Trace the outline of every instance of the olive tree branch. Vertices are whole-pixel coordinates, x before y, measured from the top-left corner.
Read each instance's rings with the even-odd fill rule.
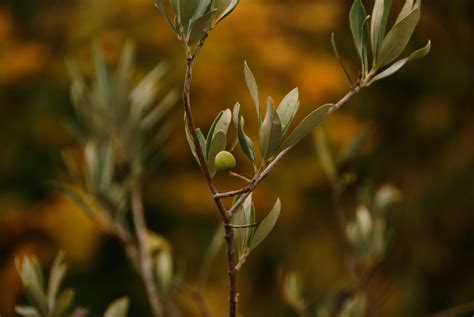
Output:
[[[150,252],[149,241],[144,213],[141,185],[138,178],[135,178],[130,184],[131,207],[132,211],[133,220],[137,237],[138,245],[138,271],[146,290],[148,300],[152,310],[153,315],[156,317],[164,316],[164,311],[163,306],[158,296],[158,294],[153,273],[153,264]]]
[[[196,132],[196,127],[193,116],[190,96],[194,64],[205,42],[207,36],[205,36],[198,44],[193,54],[186,59],[186,70],[183,93],[183,101],[187,127],[190,133],[200,167],[216,205],[220,213],[224,225],[227,254],[229,287],[229,317],[237,317],[237,276],[235,252],[233,240],[234,234],[231,224],[231,218],[227,212],[221,198],[217,197],[217,190],[210,174],[206,160]]]

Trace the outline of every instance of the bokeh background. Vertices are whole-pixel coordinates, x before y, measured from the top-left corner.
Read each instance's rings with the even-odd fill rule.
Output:
[[[76,304],[89,307],[93,316],[99,316],[112,299],[126,294],[132,298],[131,317],[148,315],[145,297],[139,281],[131,270],[117,241],[101,233],[75,205],[48,185],[61,171],[59,151],[75,142],[65,124],[71,114],[65,56],[76,56],[85,65],[89,64],[91,43],[98,38],[113,66],[126,39],[133,39],[137,44],[139,73],[143,75],[159,61],[166,61],[170,69],[163,86],[167,89],[181,89],[184,60],[182,49],[150,0],[62,0],[24,1],[2,0],[0,7],[0,316],[13,316],[13,305],[20,300],[21,286],[13,263],[18,254],[36,254],[46,267],[59,249],[65,249],[72,267],[65,283],[78,289]],[[410,45],[417,48],[432,40],[432,53],[425,59],[411,63],[396,75],[365,90],[323,124],[331,146],[342,146],[363,129],[371,128],[369,143],[351,166],[358,176],[354,188],[368,180],[374,184],[393,183],[403,192],[403,201],[390,211],[389,222],[395,233],[394,244],[377,273],[388,286],[388,297],[382,309],[382,316],[425,316],[442,309],[474,300],[474,159],[473,0],[424,1],[421,22]],[[243,0],[236,11],[212,33],[196,66],[193,96],[196,120],[206,130],[219,110],[241,101],[246,117],[253,118],[253,107],[243,79],[243,61],[248,60],[259,83],[262,97],[270,95],[279,101],[291,88],[300,87],[303,114],[321,104],[338,100],[348,88],[348,84],[331,50],[330,33],[335,30],[341,53],[353,74],[358,70],[347,19],[351,0]],[[330,202],[330,187],[318,163],[311,138],[306,138],[255,193],[258,215],[263,216],[278,195],[283,203],[283,212],[275,231],[251,257],[240,275],[240,306],[244,316],[293,316],[281,298],[281,271],[298,270],[304,278],[309,298],[318,304],[329,293],[348,285],[335,215]],[[169,120],[175,120],[175,129],[155,168],[147,174],[145,198],[150,226],[172,242],[176,258],[186,267],[186,279],[193,282],[218,220],[206,187],[188,150],[182,126],[182,116],[179,103]],[[224,257],[221,253],[214,264],[205,297],[218,317],[225,311],[226,282]],[[223,188],[235,187],[239,183],[219,176],[218,181]],[[251,134],[255,135],[255,122],[248,120]],[[354,195],[349,192],[346,203],[353,206]],[[397,11],[402,1],[393,1]]]

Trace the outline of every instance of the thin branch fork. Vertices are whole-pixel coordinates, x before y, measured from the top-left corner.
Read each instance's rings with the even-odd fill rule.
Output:
[[[236,276],[238,272],[233,242],[234,234],[231,222],[232,217],[235,212],[255,189],[259,183],[265,179],[268,175],[283,158],[295,145],[290,146],[278,154],[272,162],[262,169],[257,172],[252,180],[250,185],[241,189],[224,193],[218,193],[209,171],[208,165],[204,156],[203,150],[200,143],[197,135],[195,122],[193,116],[190,96],[193,73],[193,66],[202,48],[207,37],[199,42],[193,54],[186,58],[186,70],[183,93],[183,101],[187,127],[190,133],[200,167],[208,186],[210,192],[221,215],[225,230],[225,236],[227,251],[229,286],[229,317],[237,317],[237,281]],[[328,115],[336,111],[361,89],[366,86],[366,81],[356,83],[348,93],[329,110]],[[241,195],[228,211],[225,207],[222,199],[236,196]]]

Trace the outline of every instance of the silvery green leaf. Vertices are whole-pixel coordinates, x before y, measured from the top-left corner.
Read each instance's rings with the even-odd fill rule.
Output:
[[[413,0],[406,0],[396,20],[395,24],[396,24],[408,16],[412,11],[418,7],[420,7],[421,2],[420,0],[416,0],[416,2]]]
[[[184,120],[185,122],[185,127],[186,137],[192,153],[199,165],[199,161],[195,146],[193,141],[192,136],[188,128],[187,119],[185,114]],[[203,134],[200,129],[196,129],[197,136],[201,146],[201,149],[205,149],[206,144],[206,140]],[[206,160],[207,156],[206,153],[204,152],[204,157]]]
[[[282,128],[280,120],[277,113],[274,108],[272,99],[269,97],[267,100],[267,110],[265,118],[262,123],[259,130],[260,149],[263,160],[267,161],[267,160],[271,158],[275,152],[279,147],[282,141]]]
[[[218,130],[214,135],[209,150],[207,159],[209,170],[211,176],[214,176],[216,171],[215,168],[215,158],[218,153],[225,150],[227,141],[226,138],[226,133],[222,130]]]
[[[392,62],[403,52],[407,45],[419,21],[420,17],[420,9],[418,8],[411,12],[408,16],[396,24],[394,26],[388,33],[381,45],[378,58],[377,63],[375,67],[379,69],[387,65]]]
[[[209,12],[210,12],[211,4],[212,4],[212,0],[198,0],[198,5],[195,11],[193,18],[194,21],[198,19],[200,17],[204,15]]]
[[[247,226],[254,223],[255,219],[255,214],[252,201],[252,194],[250,194],[245,200],[242,205],[238,208],[236,214],[235,212],[232,218],[232,224],[236,226]],[[253,232],[253,228],[236,228],[234,229],[236,249],[239,253],[239,257],[243,260],[247,256],[248,252],[249,240]]]
[[[384,38],[387,24],[389,15],[390,9],[392,2],[391,0],[375,0],[371,18],[371,22],[370,35],[373,55],[375,60],[377,61],[378,51],[382,42]]]
[[[290,146],[292,146],[299,142],[302,138],[311,133],[313,129],[317,126],[322,122],[333,105],[331,104],[327,104],[320,107],[312,112],[300,122],[300,123],[289,135],[283,142],[278,150],[279,152],[285,149]]]
[[[361,0],[354,0],[353,4],[350,11],[350,25],[354,41],[361,63],[363,67],[363,71],[365,71],[367,67],[367,44],[366,46],[369,32],[367,22],[367,16],[365,8]]]
[[[245,134],[243,126],[244,126],[243,119],[239,112],[238,114],[237,127],[237,134],[239,142],[240,145],[244,153],[255,163],[256,161],[255,147],[253,141]],[[233,108],[238,110],[240,107],[235,106],[238,108]]]
[[[47,294],[48,300],[48,304],[51,310],[55,305],[56,298],[65,275],[68,268],[68,265],[64,261],[64,253],[61,251],[56,257],[51,268],[48,285],[48,290]]]
[[[254,234],[250,248],[251,251],[256,248],[268,235],[272,230],[276,223],[279,217],[281,209],[281,203],[278,198],[275,204],[270,212],[262,221],[256,230]]]
[[[213,3],[213,7],[217,9],[218,14],[217,15],[217,19],[215,23],[216,24],[220,22],[221,21],[233,11],[239,3],[239,0],[214,0]]]
[[[202,40],[210,30],[216,11],[210,11],[199,17],[191,24],[191,30],[189,36],[188,45],[192,45]]]
[[[108,307],[104,314],[104,317],[126,317],[128,312],[129,303],[129,299],[126,297],[122,297],[112,302]]]
[[[182,25],[185,29],[185,32],[188,32],[189,25],[198,8],[200,1],[201,0],[178,0],[179,4],[179,15],[180,21]]]
[[[15,305],[15,311],[16,313],[25,317],[40,317],[39,312],[34,307],[30,306],[17,305],[16,307]]]
[[[245,62],[244,67],[244,71],[246,83],[253,100],[255,104],[259,124],[261,124],[261,118],[260,109],[259,96],[258,87],[254,76],[247,63],[248,62]]]
[[[173,27],[173,24],[169,15],[164,5],[162,0],[155,0],[155,5],[160,11],[162,15],[170,26]]]
[[[212,141],[218,131],[221,130],[227,135],[228,129],[232,120],[232,113],[230,109],[226,109],[226,110],[220,112],[212,124],[207,136],[206,151],[206,153],[209,153],[210,147],[212,143]]]
[[[427,55],[430,51],[431,47],[431,41],[428,41],[428,44],[424,47],[420,49],[415,51],[409,55],[409,57],[401,59],[393,64],[385,70],[374,77],[370,82],[370,84],[374,82],[392,75],[402,68],[405,64],[415,59],[422,58]]]
[[[52,316],[53,317],[62,317],[64,314],[70,307],[74,299],[75,295],[75,294],[74,290],[70,289],[65,289],[67,290],[62,291],[58,297],[54,306],[54,310]]]
[[[286,95],[278,106],[277,111],[278,115],[280,119],[284,135],[286,133],[294,118],[296,114],[299,109],[300,102],[299,101],[299,93],[298,88],[295,88]]]

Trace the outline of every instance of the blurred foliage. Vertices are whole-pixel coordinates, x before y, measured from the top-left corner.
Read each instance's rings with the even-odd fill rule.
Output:
[[[65,123],[72,112],[68,89],[69,79],[64,60],[66,56],[76,56],[81,69],[92,75],[90,44],[97,38],[105,49],[105,56],[111,65],[117,65],[123,44],[129,39],[135,40],[138,54],[137,77],[141,78],[160,61],[166,61],[171,69],[165,87],[180,88],[185,60],[182,50],[151,0],[49,1],[5,1],[0,4],[0,144],[0,255],[0,315],[12,317],[22,284],[15,270],[15,256],[36,253],[39,262],[50,265],[59,248],[65,249],[72,266],[64,283],[77,289],[76,304],[89,307],[93,316],[99,316],[113,299],[126,294],[131,300],[130,315],[139,317],[148,310],[140,282],[130,271],[124,255],[117,242],[102,235],[74,204],[49,188],[48,182],[57,178],[61,159],[57,153],[76,142]],[[390,180],[403,192],[403,202],[386,217],[395,234],[392,247],[379,267],[370,291],[377,292],[382,288],[389,295],[380,312],[384,316],[420,316],[472,300],[474,296],[474,281],[471,264],[474,259],[474,155],[473,68],[474,43],[472,15],[474,4],[471,0],[425,2],[419,28],[409,46],[410,51],[425,45],[428,33],[433,43],[432,52],[420,62],[406,65],[403,71],[363,92],[324,123],[328,146],[336,148],[346,147],[357,133],[369,128],[372,132],[360,154],[343,168],[348,171],[356,168],[358,177],[349,187],[343,203],[353,207],[357,188],[369,178],[377,185]],[[256,0],[241,2],[237,9],[212,34],[196,66],[193,96],[198,126],[208,127],[218,111],[241,100],[241,113],[255,111],[240,70],[245,59],[251,64],[263,94],[282,98],[289,87],[299,87],[301,106],[299,120],[318,105],[338,99],[349,88],[331,49],[330,34],[336,31],[339,50],[349,70],[356,70],[357,53],[353,49],[347,18],[351,2],[342,0]],[[240,276],[242,314],[258,316],[291,316],[291,311],[281,300],[279,276],[288,269],[300,272],[305,277],[306,297],[321,302],[328,293],[348,286],[337,220],[330,201],[331,184],[309,149],[311,140],[305,140],[277,169],[252,198],[258,210],[269,210],[277,192],[285,207],[271,237],[265,241],[258,256],[250,258]],[[187,146],[183,129],[176,128],[162,156],[154,161],[152,170],[146,175],[146,205],[151,228],[169,237],[181,261],[186,264],[186,280],[195,280],[204,253],[212,237],[217,218],[206,188]],[[225,259],[221,253],[212,267],[205,297],[218,316],[225,310]],[[218,174],[216,178],[222,188],[233,189],[240,183],[221,179]],[[182,113],[178,109],[172,116],[179,127],[182,123]],[[249,128],[247,133],[255,138],[258,132]],[[401,9],[402,1],[394,1],[394,6]],[[237,162],[246,161],[238,154]]]

